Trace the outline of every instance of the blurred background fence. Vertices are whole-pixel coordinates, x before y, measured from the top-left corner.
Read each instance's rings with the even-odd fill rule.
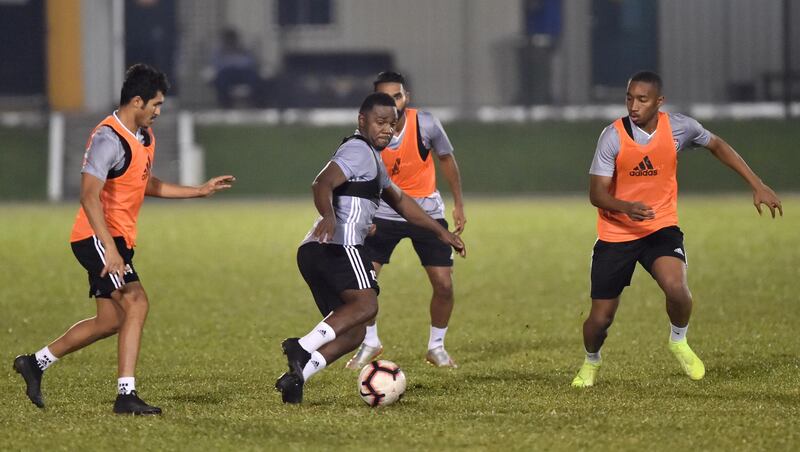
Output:
[[[155,127],[160,142],[155,172],[166,179],[191,183],[210,173],[229,172],[239,175],[238,194],[252,195],[306,193],[311,179],[340,139],[354,129],[355,111],[377,72],[393,68],[407,75],[414,105],[432,110],[443,120],[455,146],[467,191],[493,194],[575,192],[585,190],[588,167],[601,127],[624,113],[624,89],[627,78],[636,70],[651,69],[662,73],[669,109],[694,115],[731,142],[760,173],[767,173],[777,189],[800,190],[800,159],[796,150],[800,110],[800,5],[790,0],[405,0],[401,2],[385,0],[0,0],[0,200],[59,199],[76,195],[78,169],[89,130],[115,106],[125,66],[138,62],[150,63],[167,72],[173,84],[167,108]],[[687,153],[681,166],[683,189],[716,191],[743,188],[743,184],[701,153]]]

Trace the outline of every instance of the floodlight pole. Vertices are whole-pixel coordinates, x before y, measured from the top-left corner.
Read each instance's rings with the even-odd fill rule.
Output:
[[[792,98],[792,82],[791,49],[791,42],[792,36],[791,31],[791,4],[790,0],[783,0],[782,4],[783,10],[783,88],[784,119],[790,119],[792,116],[791,106]]]
[[[62,200],[64,188],[63,181],[64,171],[65,139],[65,119],[63,113],[54,111],[50,115],[49,123],[48,162],[47,194],[49,202],[57,202]]]
[[[113,0],[111,5],[112,25],[112,88],[112,99],[116,99],[122,86],[125,68],[125,0]]]

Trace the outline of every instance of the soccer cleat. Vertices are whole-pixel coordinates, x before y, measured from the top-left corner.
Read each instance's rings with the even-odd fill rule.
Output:
[[[287,358],[288,372],[281,375],[275,384],[275,388],[281,392],[283,402],[296,404],[302,402],[304,381],[303,376],[303,370],[306,364],[310,359],[310,353],[303,349],[299,342],[299,338],[287,338],[281,344],[283,352]]]
[[[299,338],[287,338],[281,344],[284,355],[286,355],[288,368],[289,372],[294,372],[299,375],[303,375],[303,370],[307,362],[309,361],[311,354],[304,349],[302,347],[299,343]]]
[[[680,364],[685,373],[693,380],[701,380],[705,374],[705,368],[703,363],[690,347],[686,339],[677,342],[671,341],[669,343],[669,348]]]
[[[602,362],[590,363],[587,358],[584,362],[578,373],[573,380],[571,384],[572,387],[581,388],[590,387],[594,385],[596,380],[597,374],[601,366]]]
[[[444,346],[440,346],[435,348],[428,351],[426,357],[426,361],[432,365],[436,367],[454,368],[458,368],[458,366],[452,359],[444,348]]]
[[[279,377],[275,384],[275,388],[281,393],[283,402],[285,403],[298,404],[302,402],[304,381],[302,375],[294,372],[286,372]]]
[[[134,390],[127,394],[118,394],[113,407],[113,412],[117,414],[144,415],[158,415],[162,414],[161,408],[149,405],[138,397],[138,393]]]
[[[355,370],[361,370],[364,366],[373,361],[384,351],[382,346],[375,347],[362,343],[353,357],[346,363],[345,368]]]
[[[44,403],[41,392],[41,382],[43,373],[38,364],[34,355],[20,355],[16,357],[13,363],[13,369],[22,376],[26,383],[26,394],[32,403],[39,408],[44,408]]]

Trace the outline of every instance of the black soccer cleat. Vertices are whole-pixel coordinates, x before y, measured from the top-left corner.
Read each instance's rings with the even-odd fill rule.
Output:
[[[144,415],[158,415],[162,414],[161,408],[149,405],[138,397],[138,393],[134,390],[127,394],[118,394],[114,404],[113,411],[117,414]]]
[[[300,376],[303,376],[303,370],[306,364],[310,359],[311,354],[304,349],[302,347],[299,343],[299,338],[287,338],[281,344],[283,352],[286,355],[289,373],[293,372]]]
[[[276,389],[282,393],[282,401],[285,403],[298,404],[302,402],[303,394],[303,388],[304,382],[301,374],[299,375],[293,372],[288,372],[281,375],[281,377],[276,381],[275,386]]]
[[[13,363],[13,369],[22,376],[26,383],[26,394],[32,403],[41,409],[45,406],[41,392],[41,382],[43,373],[38,364],[34,355],[31,354],[27,355],[20,355],[16,357]]]

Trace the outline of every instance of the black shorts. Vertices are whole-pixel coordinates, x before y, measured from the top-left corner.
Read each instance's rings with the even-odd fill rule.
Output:
[[[126,283],[140,280],[134,268],[132,260],[134,253],[133,248],[128,248],[123,237],[114,237],[114,243],[125,264],[125,270],[122,282],[118,276],[108,274],[101,278],[100,274],[105,265],[105,250],[99,239],[93,236],[86,239],[70,243],[73,253],[82,266],[87,270],[89,285],[89,297],[104,298],[111,298],[112,292],[121,288]]]
[[[413,246],[423,266],[432,266],[449,267],[453,266],[453,251],[450,245],[443,242],[430,230],[402,221],[395,221],[376,218],[373,221],[376,227],[375,234],[366,238],[365,247],[372,261],[382,264],[388,264],[392,253],[398,243],[404,238],[410,238]],[[446,230],[449,224],[443,219],[436,219]]]
[[[322,315],[326,316],[334,310],[344,304],[340,296],[343,291],[350,289],[374,289],[376,294],[380,292],[373,266],[370,260],[364,256],[363,246],[347,246],[309,242],[300,246],[297,253],[298,268],[311,291],[318,308]]]
[[[593,248],[591,271],[591,299],[612,299],[618,297],[626,286],[629,286],[637,261],[652,275],[652,265],[657,258],[664,256],[672,256],[680,259],[685,263],[687,262],[683,242],[683,234],[678,226],[669,226],[661,229],[649,235],[639,239],[625,242],[609,242],[598,240]]]

